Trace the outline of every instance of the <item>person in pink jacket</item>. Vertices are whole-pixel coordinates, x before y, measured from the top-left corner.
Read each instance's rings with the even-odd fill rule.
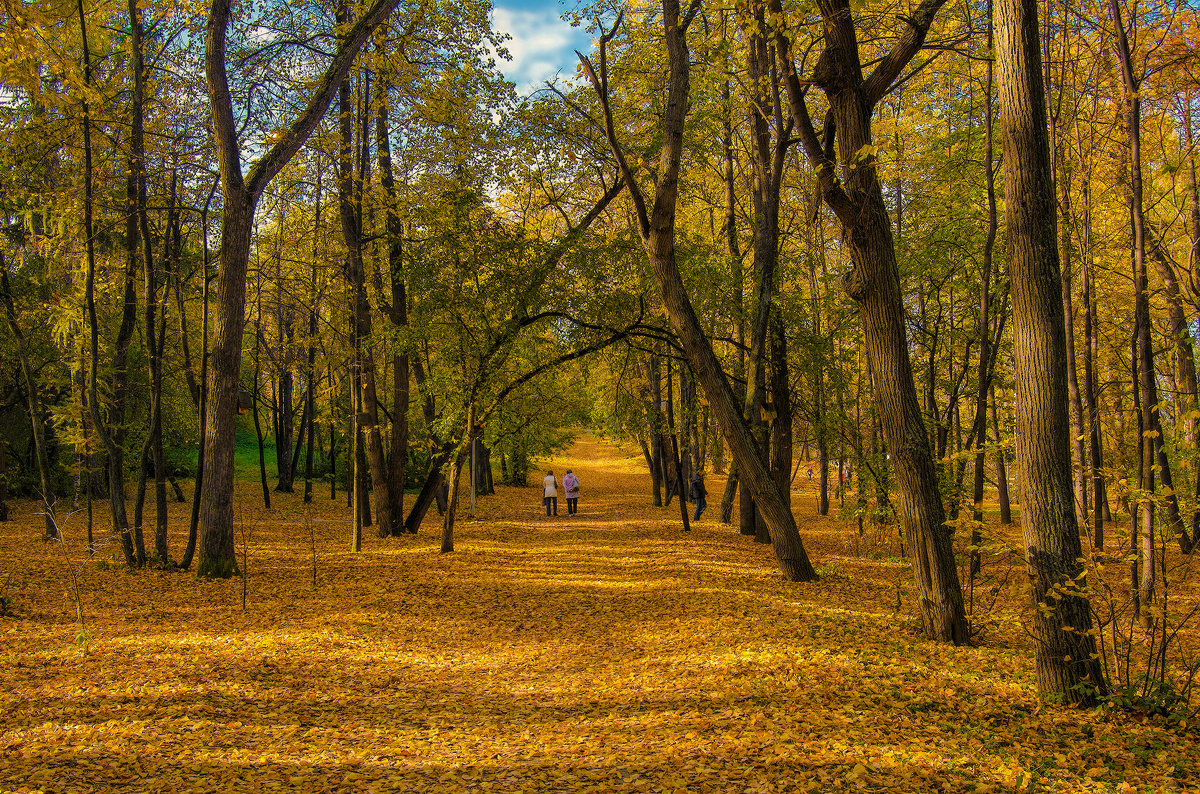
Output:
[[[573,515],[577,514],[578,501],[579,497],[579,480],[569,468],[565,474],[562,481],[564,489],[568,510],[568,515]]]

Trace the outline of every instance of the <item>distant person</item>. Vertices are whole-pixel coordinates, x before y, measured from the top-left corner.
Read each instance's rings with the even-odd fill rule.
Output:
[[[574,474],[571,469],[567,469],[562,482],[569,516],[577,514],[577,510],[579,495],[579,480]]]
[[[811,483],[813,476],[813,466],[810,464],[807,469],[807,477],[809,482]]]
[[[543,500],[545,507],[547,516],[557,516],[557,480],[553,472],[548,470],[543,480]]]
[[[704,483],[702,474],[697,473],[693,475],[689,489],[689,500],[695,504],[695,508],[693,520],[698,521],[703,511],[706,507],[706,498],[707,492]]]

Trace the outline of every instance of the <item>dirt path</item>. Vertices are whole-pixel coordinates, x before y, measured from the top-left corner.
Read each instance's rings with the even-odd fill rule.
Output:
[[[908,579],[901,562],[848,557],[844,525],[805,521],[806,540],[826,575],[818,584],[786,584],[775,573],[770,550],[711,520],[716,507],[686,536],[675,508],[653,509],[641,458],[586,437],[568,452],[538,464],[575,469],[583,484],[578,518],[543,516],[537,484],[480,499],[474,520],[462,513],[453,554],[439,555],[435,514],[416,537],[382,540],[368,534],[362,554],[351,554],[344,502],[321,498],[315,508],[316,588],[304,509],[297,497],[283,497],[270,516],[254,509],[254,484],[243,486],[241,519],[250,534],[246,610],[242,612],[242,581],[202,582],[187,574],[139,571],[83,560],[78,516],[67,523],[69,549],[77,562],[88,632],[77,641],[65,564],[57,547],[38,542],[39,525],[29,505],[19,505],[20,520],[0,525],[0,584],[8,574],[15,617],[0,617],[0,791],[652,791],[1009,790],[1033,780],[1045,790],[1105,790],[1124,782],[1170,789],[1189,774],[1190,741],[1164,729],[1143,727],[1136,747],[1121,721],[1035,706],[1028,650],[1007,634],[988,648],[948,648],[914,638],[906,609],[895,609]],[[1141,760],[1150,739],[1171,754],[1174,766]],[[181,505],[171,527],[185,526]],[[1093,767],[1095,789],[1081,771]]]

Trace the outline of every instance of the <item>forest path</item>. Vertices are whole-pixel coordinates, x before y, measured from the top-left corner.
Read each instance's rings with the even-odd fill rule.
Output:
[[[575,469],[583,484],[579,517],[545,518],[535,469],[528,488],[504,488],[480,500],[473,520],[462,503],[453,554],[439,554],[436,512],[416,536],[381,540],[368,531],[362,553],[350,553],[346,502],[318,490],[311,544],[299,495],[278,495],[271,514],[256,508],[257,483],[239,483],[239,520],[249,533],[245,611],[242,580],[200,581],[190,574],[122,570],[106,545],[97,561],[84,562],[79,515],[64,522],[88,630],[76,639],[70,580],[60,547],[35,540],[41,527],[30,503],[15,505],[18,519],[0,526],[0,586],[7,580],[15,616],[0,617],[0,791],[833,791],[1004,791],[1034,781],[1045,790],[1107,790],[1121,783],[1170,789],[1193,773],[1191,738],[1150,724],[1132,742],[1128,720],[1036,706],[1030,651],[1008,611],[985,648],[950,648],[913,636],[907,568],[897,560],[850,556],[849,525],[801,518],[806,542],[824,575],[820,583],[784,583],[775,571],[771,550],[713,521],[721,482],[709,479],[714,504],[689,535],[681,532],[677,506],[652,508],[641,454],[584,436],[572,448],[538,465]],[[1143,760],[1146,746],[1165,747],[1176,767]],[[175,544],[187,507],[171,513]]]

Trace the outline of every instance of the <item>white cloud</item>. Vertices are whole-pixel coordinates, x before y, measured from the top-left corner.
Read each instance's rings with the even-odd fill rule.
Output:
[[[556,9],[536,10],[522,10],[497,6],[492,11],[493,28],[512,37],[504,44],[510,55],[510,60],[498,60],[501,70],[523,92],[538,89],[560,72],[565,77],[574,76],[576,60],[574,49],[582,49],[588,44],[588,35],[582,29],[573,27],[559,17]]]

